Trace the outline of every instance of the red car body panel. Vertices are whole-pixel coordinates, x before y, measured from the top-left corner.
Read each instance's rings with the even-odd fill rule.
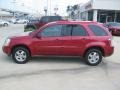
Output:
[[[109,27],[109,29],[112,33],[114,35],[120,35],[120,27]]]
[[[47,24],[39,29],[33,32],[29,35],[25,36],[12,37],[9,46],[3,46],[3,50],[6,54],[10,55],[12,51],[12,49],[16,46],[24,46],[28,48],[31,54],[31,56],[42,55],[54,55],[71,56],[79,56],[83,57],[86,51],[87,50],[92,47],[98,47],[102,48],[104,52],[104,56],[109,56],[113,54],[114,48],[115,47],[111,46],[111,41],[109,39],[112,37],[108,30],[105,31],[108,33],[108,36],[95,36],[92,31],[88,28],[88,25],[92,24],[97,25],[97,23],[93,22],[74,22],[64,21],[60,21],[58,22],[54,22]],[[45,28],[49,26],[55,25],[56,24],[73,24],[82,25],[86,30],[88,32],[88,36],[69,36],[51,37],[46,37],[36,38],[37,33],[42,31]],[[99,26],[103,28],[105,27]]]

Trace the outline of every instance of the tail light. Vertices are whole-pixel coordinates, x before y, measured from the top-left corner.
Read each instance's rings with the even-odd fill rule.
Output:
[[[113,37],[112,37],[108,39],[111,46],[114,46],[115,43],[114,42]]]

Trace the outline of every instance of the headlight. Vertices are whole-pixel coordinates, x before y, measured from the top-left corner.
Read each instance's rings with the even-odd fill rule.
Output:
[[[4,46],[8,46],[9,45],[11,40],[8,38],[5,40]]]

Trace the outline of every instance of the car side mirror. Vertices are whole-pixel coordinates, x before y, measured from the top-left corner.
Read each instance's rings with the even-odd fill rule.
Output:
[[[42,36],[38,34],[37,33],[36,38],[40,39],[41,37]]]

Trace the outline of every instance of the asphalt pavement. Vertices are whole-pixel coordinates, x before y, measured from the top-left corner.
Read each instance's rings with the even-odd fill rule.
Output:
[[[0,28],[0,90],[120,90],[120,43],[120,37],[118,37],[114,36],[113,38],[115,47],[115,51],[113,55],[110,57],[104,58],[102,63],[99,65],[94,67],[86,65],[82,59],[74,57],[40,57],[32,58],[32,60],[26,64],[17,64],[12,61],[12,59],[2,52],[2,49],[1,49],[5,39],[6,38],[9,36],[16,35],[23,33],[23,29],[24,25],[18,24],[20,25],[14,24],[16,25],[11,25],[8,27]]]

